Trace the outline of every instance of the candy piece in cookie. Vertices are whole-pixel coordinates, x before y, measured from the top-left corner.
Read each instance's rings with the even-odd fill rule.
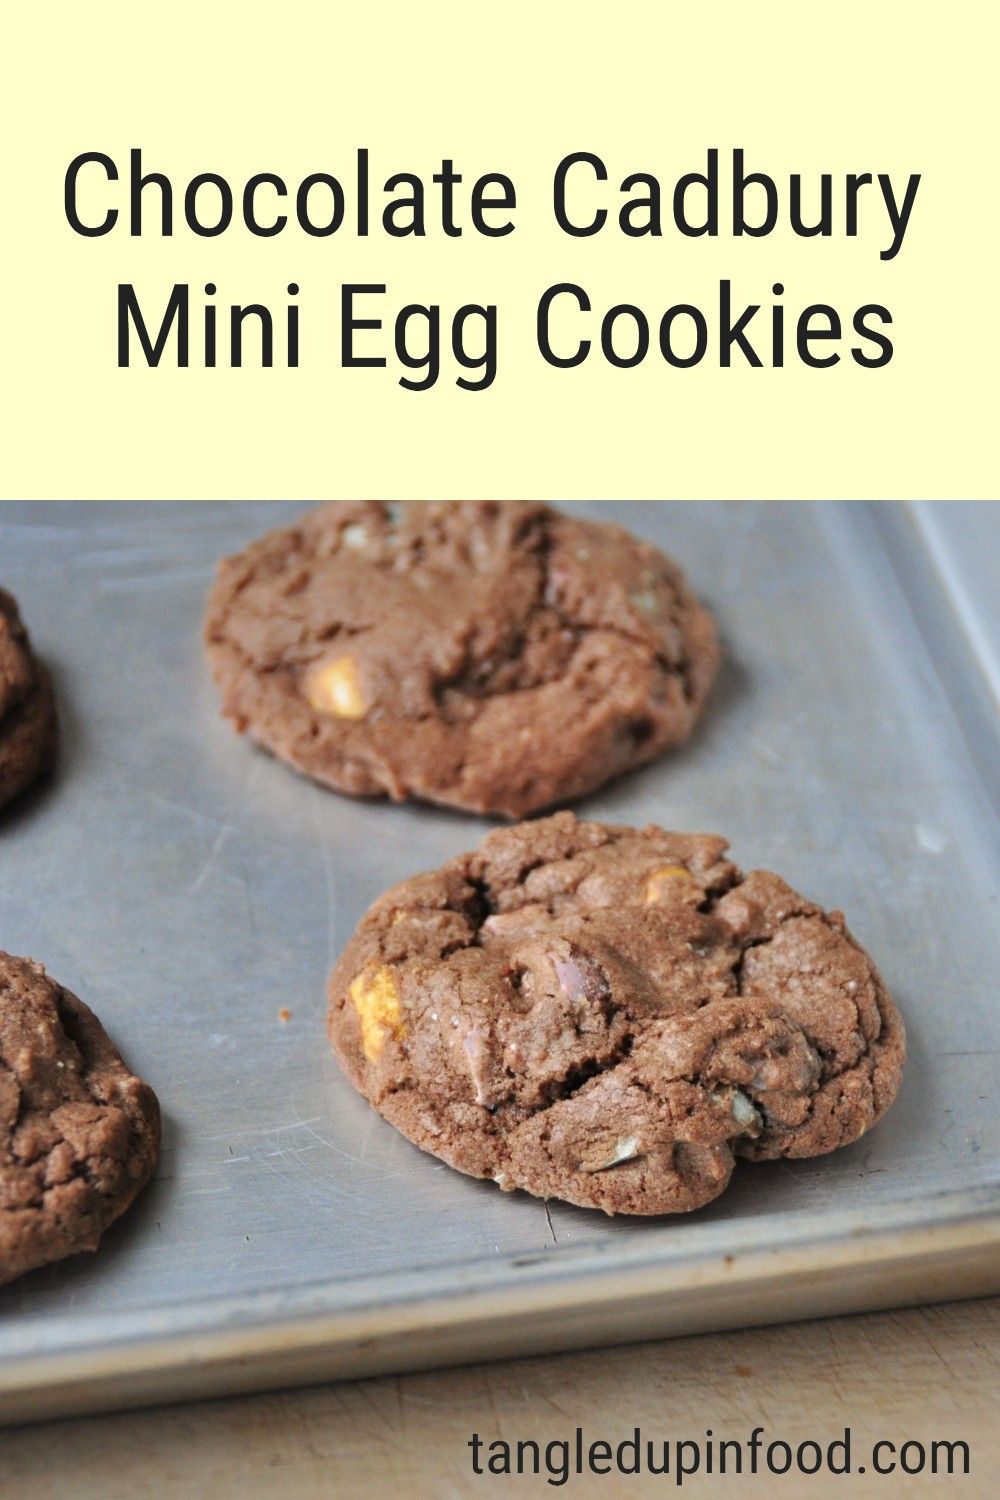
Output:
[[[48,673],[35,657],[15,599],[0,588],[0,809],[50,770],[53,761],[56,736],[56,718],[53,691]]]
[[[663,1214],[698,1208],[724,1191],[737,1160],[820,1155],[855,1141],[880,1119],[898,1092],[905,1056],[902,1020],[873,963],[850,935],[839,912],[825,912],[768,871],[740,872],[721,838],[580,822],[566,812],[491,833],[475,851],[394,887],[370,907],[329,978],[329,1028],[334,1049],[348,1077],[378,1111],[413,1142],[465,1173],[610,1213]]]
[[[364,1055],[369,1062],[377,1062],[387,1039],[391,1037],[401,1041],[404,1031],[398,989],[391,969],[384,965],[371,965],[362,971],[352,982],[349,988],[349,996],[359,1019]]]
[[[329,715],[342,719],[359,720],[366,716],[369,709],[360,684],[356,663],[350,656],[339,656],[327,661],[322,661],[309,671],[304,678],[303,689],[310,704],[317,713]]]
[[[670,558],[624,531],[535,504],[512,502],[415,503],[398,507],[398,520],[386,505],[337,502],[264,537],[222,563],[208,602],[204,642],[227,718],[274,754],[316,780],[343,793],[417,799],[513,818],[583,794],[687,739],[701,711],[719,660],[714,625]]]
[[[94,1015],[80,1000],[49,978],[38,964],[0,952],[0,1284],[45,1263],[82,1251],[96,1249],[102,1233],[130,1204],[153,1173],[158,1153],[160,1129],[158,1102],[149,1087],[131,1074]]]

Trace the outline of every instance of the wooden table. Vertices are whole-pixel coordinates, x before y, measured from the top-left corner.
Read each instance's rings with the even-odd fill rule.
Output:
[[[652,1494],[841,1497],[846,1495],[991,1497],[1000,1493],[1000,1298],[689,1338],[610,1350],[490,1365],[0,1431],[0,1495],[76,1500],[155,1497],[374,1496],[439,1500],[482,1494]],[[850,1426],[854,1461],[866,1461],[874,1443],[963,1439],[972,1452],[970,1477],[880,1476],[690,1477],[678,1491],[674,1478],[585,1477],[556,1488],[542,1478],[473,1478],[468,1440],[477,1429],[485,1441],[571,1437],[579,1424],[593,1437],[621,1441],[639,1424],[646,1436],[703,1438],[708,1427],[716,1437],[745,1438],[760,1425],[766,1439],[817,1440],[824,1446]]]

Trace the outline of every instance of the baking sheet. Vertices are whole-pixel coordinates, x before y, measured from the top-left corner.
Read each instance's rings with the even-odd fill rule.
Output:
[[[324,1041],[324,976],[364,909],[385,886],[477,843],[489,821],[425,808],[355,802],[317,789],[233,734],[221,720],[199,645],[200,614],[215,559],[303,508],[280,503],[0,505],[0,581],[14,591],[57,684],[64,732],[58,779],[0,822],[0,947],[37,958],[96,1010],[130,1062],[160,1094],[165,1142],[157,1178],[96,1254],[44,1269],[0,1290],[0,1419],[620,1338],[983,1291],[1000,1281],[997,1229],[998,817],[988,777],[997,760],[996,722],[970,621],[983,614],[962,592],[958,520],[932,508],[641,503],[569,507],[624,524],[673,553],[721,621],[727,661],[702,728],[687,748],[589,798],[580,811],[598,818],[726,833],[742,867],[771,866],[814,900],[843,908],[905,1010],[911,1057],[899,1100],[882,1126],[851,1148],[819,1160],[738,1167],[729,1191],[690,1219],[617,1220],[475,1183],[422,1154],[377,1117],[340,1076]]]

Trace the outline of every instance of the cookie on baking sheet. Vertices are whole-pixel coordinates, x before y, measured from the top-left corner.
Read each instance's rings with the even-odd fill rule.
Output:
[[[901,1017],[869,957],[849,935],[840,912],[826,913],[766,870],[744,874],[726,858],[722,838],[580,822],[567,812],[489,834],[476,851],[398,885],[379,898],[364,917],[329,979],[330,1036],[343,1069],[376,1110],[419,1146],[467,1174],[612,1213],[661,1214],[698,1208],[726,1188],[737,1155],[755,1160],[816,1155],[853,1142],[880,1118],[897,1094],[906,1053]]]
[[[96,1249],[102,1233],[130,1204],[153,1173],[158,1153],[160,1128],[158,1102],[149,1087],[131,1074],[94,1015],[81,1001],[49,978],[38,964],[0,952],[0,1284],[40,1265],[80,1251]]]
[[[716,671],[718,651],[712,618],[689,592],[678,568],[659,551],[620,529],[524,502],[456,502],[401,505],[398,521],[384,504],[333,503],[265,536],[222,564],[208,604],[204,638],[226,717],[298,770],[344,793],[419,798],[468,810],[516,817],[581,795],[688,738]]]
[[[56,726],[54,698],[49,674],[33,655],[27,633],[21,621],[16,600],[0,588],[0,809],[50,769],[54,753]]]

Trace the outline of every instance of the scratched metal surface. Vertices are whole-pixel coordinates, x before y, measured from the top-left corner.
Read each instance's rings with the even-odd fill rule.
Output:
[[[215,560],[298,508],[257,504],[0,506],[0,580],[15,592],[58,685],[64,741],[58,779],[0,823],[0,947],[36,957],[95,1008],[132,1064],[158,1089],[166,1125],[157,1179],[96,1255],[44,1269],[0,1291],[0,1365],[68,1349],[93,1350],[179,1325],[210,1332],[218,1318],[306,1307],[321,1292],[326,1307],[392,1300],[395,1285],[430,1294],[452,1285],[460,1267],[496,1267],[495,1284],[518,1255],[574,1253],[575,1272],[642,1246],[646,1257],[733,1254],[856,1214],[866,1224],[938,1193],[997,1181],[997,817],[985,782],[997,748],[973,643],[962,622],[947,532],[963,538],[961,516],[830,506],[592,505],[673,552],[722,621],[728,661],[703,727],[690,747],[588,800],[594,817],[726,832],[743,867],[771,866],[819,902],[843,907],[905,1009],[912,1052],[902,1094],[884,1125],[851,1149],[820,1160],[738,1169],[732,1187],[715,1205],[685,1221],[616,1221],[472,1182],[423,1155],[375,1116],[339,1075],[325,1047],[323,986],[328,965],[381,888],[476,843],[487,822],[427,809],[354,802],[317,789],[238,738],[221,721],[199,647],[199,616]]]

